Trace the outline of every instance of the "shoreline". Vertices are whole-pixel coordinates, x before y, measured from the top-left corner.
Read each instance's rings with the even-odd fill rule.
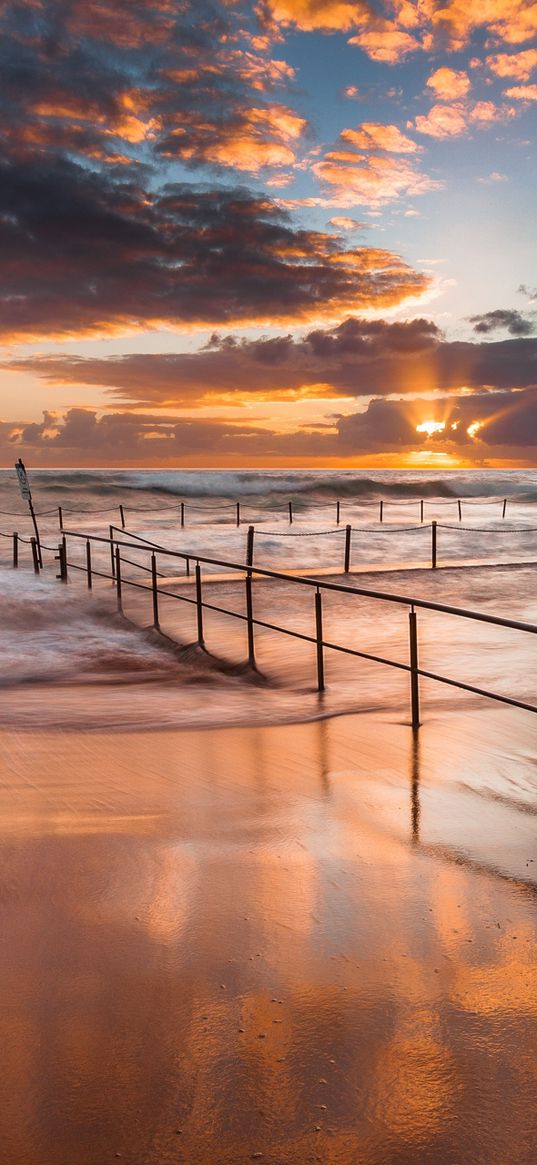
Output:
[[[93,1165],[120,1157],[133,1165],[246,1165],[255,1154],[272,1165],[292,1165],[311,1157],[344,1165],[378,1165],[379,1160],[419,1163],[496,1160],[531,1165],[537,1126],[537,1084],[532,1061],[537,1029],[537,869],[533,801],[537,741],[530,716],[504,709],[440,715],[416,733],[386,717],[366,715],[275,727],[166,731],[155,749],[153,734],[112,732],[80,733],[1,731],[4,758],[0,803],[0,865],[6,868],[0,977],[4,1006],[3,1142],[12,1165]]]

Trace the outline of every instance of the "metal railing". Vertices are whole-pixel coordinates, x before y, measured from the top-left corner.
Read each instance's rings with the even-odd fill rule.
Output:
[[[334,513],[336,525],[340,526],[345,508],[359,507],[377,510],[379,523],[383,524],[389,507],[412,507],[420,523],[425,521],[426,507],[452,506],[457,508],[458,521],[463,522],[463,508],[477,506],[499,507],[502,520],[506,518],[509,498],[486,498],[366,498],[355,495],[324,502],[305,496],[257,505],[254,500],[234,499],[223,500],[213,503],[192,498],[179,498],[171,504],[160,504],[156,506],[137,506],[124,502],[101,508],[93,508],[57,506],[44,510],[35,510],[36,518],[57,515],[61,530],[65,515],[118,515],[123,529],[127,525],[127,514],[175,514],[182,529],[198,513],[229,515],[229,522],[238,527],[252,521],[252,511],[265,516],[285,516],[290,526],[304,514],[320,511],[330,511]],[[0,511],[0,515],[25,518],[21,511]],[[524,503],[524,497],[517,497],[515,504]],[[528,497],[527,501],[532,502],[534,498]]]
[[[431,568],[436,569],[439,564],[439,530],[450,531],[457,534],[524,535],[537,533],[537,527],[514,527],[510,526],[486,527],[465,526],[433,521],[414,526],[384,526],[382,530],[378,526],[352,526],[348,524],[330,529],[290,531],[270,530],[252,525],[247,526],[245,550],[246,566],[252,566],[254,559],[254,546],[262,539],[291,539],[318,538],[328,536],[343,537],[341,567],[346,574],[351,570],[352,546],[357,537],[361,539],[368,535],[379,535],[424,534],[429,531],[430,542],[429,556]],[[16,531],[11,534],[0,531],[0,538],[13,540],[13,566],[18,564],[19,544],[31,545],[34,559],[37,553],[37,567],[42,568],[42,540],[34,537],[26,539]],[[109,524],[109,536],[113,539],[116,531],[131,537],[136,536],[142,543],[147,540],[140,534],[127,530],[126,525],[118,526]],[[191,552],[184,555],[188,561],[196,555]],[[64,525],[60,524],[60,533],[64,532]],[[448,558],[444,565],[451,564]],[[529,560],[518,560],[523,563]]]
[[[64,528],[56,556],[60,565],[59,579],[67,584],[70,569],[85,573],[88,588],[92,589],[94,577],[110,581],[115,587],[118,610],[124,614],[124,589],[128,587],[148,592],[151,598],[152,624],[160,632],[160,600],[165,597],[195,606],[196,642],[200,650],[207,651],[204,618],[205,611],[215,612],[246,623],[249,666],[256,670],[255,629],[269,630],[310,644],[315,647],[317,691],[325,691],[325,651],[333,651],[397,669],[410,675],[411,726],[416,729],[420,726],[420,679],[428,679],[485,698],[537,714],[537,705],[422,668],[419,664],[418,611],[425,610],[533,635],[537,634],[537,625],[418,598],[342,583],[295,575],[256,566],[251,562],[238,562],[173,550],[123,530],[107,537]],[[323,595],[330,592],[357,596],[408,608],[408,664],[325,639],[323,629]],[[275,580],[314,591],[315,634],[311,635],[255,617],[253,578]],[[232,572],[244,581],[245,613],[206,600],[203,589],[208,577],[201,573],[204,566]],[[91,555],[94,544],[110,554],[110,570],[97,569]],[[68,538],[82,543],[85,549],[84,563],[72,561],[68,555]],[[162,574],[158,564],[161,560],[184,563],[185,575]],[[170,583],[193,583],[194,596],[171,590]],[[129,566],[150,576],[147,583],[127,576],[124,569]],[[147,556],[148,564],[133,560],[133,552]],[[189,578],[191,562],[194,564],[194,580]],[[209,581],[214,584],[220,581],[209,575]]]
[[[254,560],[254,546],[260,538],[282,538],[289,539],[344,535],[342,565],[344,573],[349,573],[351,566],[351,556],[353,535],[376,534],[406,534],[430,532],[430,563],[432,569],[437,569],[439,562],[439,540],[438,531],[442,529],[454,531],[458,533],[491,534],[520,534],[537,533],[537,527],[499,528],[480,528],[448,525],[434,520],[419,526],[389,527],[381,531],[376,527],[367,526],[353,527],[349,524],[342,527],[323,530],[292,532],[272,531],[248,525],[245,549],[246,564],[252,567]],[[137,537],[142,543],[147,540],[137,532],[128,531],[124,526],[109,525],[109,532],[111,539],[117,532],[130,537]],[[189,554],[188,560],[195,555]]]
[[[378,521],[383,524],[387,506],[418,506],[419,522],[425,522],[425,505],[442,505],[457,506],[458,521],[462,522],[464,505],[500,505],[502,520],[506,517],[508,498],[474,499],[470,498],[420,499],[413,498],[399,499],[392,498],[368,499],[357,497],[353,498],[337,499],[332,502],[321,502],[301,497],[299,504],[295,499],[282,500],[281,505],[275,504],[256,506],[252,501],[227,500],[214,503],[180,499],[171,505],[161,505],[154,507],[137,507],[122,503],[105,509],[84,510],[79,508],[70,509],[57,507],[60,529],[63,525],[63,515],[67,513],[82,514],[120,513],[121,528],[126,528],[126,514],[157,513],[176,513],[181,529],[186,526],[187,510],[189,518],[192,512],[229,514],[229,522],[239,527],[252,519],[244,515],[253,510],[276,516],[280,513],[286,516],[291,526],[300,513],[320,510],[335,509],[336,526],[340,525],[344,506],[378,507]],[[48,515],[54,511],[43,511]]]

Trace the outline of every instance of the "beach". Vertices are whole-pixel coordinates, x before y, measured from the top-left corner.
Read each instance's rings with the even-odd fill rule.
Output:
[[[387,715],[348,716],[295,726],[156,733],[2,732],[3,780],[0,824],[3,895],[2,995],[3,1011],[2,1136],[4,1160],[23,1165],[94,1165],[118,1159],[134,1164],[236,1165],[255,1159],[277,1165],[309,1160],[341,1165],[430,1162],[531,1165],[537,1131],[535,886],[535,748],[524,712],[479,710],[467,715],[434,716],[417,735]]]
[[[343,575],[315,534],[316,508],[334,485],[315,480],[291,531],[283,522],[263,552],[262,565],[286,577],[253,576],[255,668],[247,657],[243,570],[203,567],[203,646],[196,639],[196,577],[159,556],[158,628],[152,625],[151,593],[137,585],[148,551],[121,532],[122,594],[111,584],[109,544],[93,541],[94,590],[87,591],[83,541],[68,535],[68,581],[59,581],[53,551],[44,550],[44,571],[34,574],[24,541],[16,571],[3,544],[0,862],[2,877],[0,985],[4,1063],[0,1088],[0,1135],[8,1165],[172,1165],[239,1165],[255,1159],[273,1165],[315,1161],[333,1165],[534,1165],[537,1130],[537,983],[535,839],[537,738],[532,712],[483,698],[481,689],[530,705],[535,703],[535,637],[517,626],[535,622],[533,473],[509,480],[512,538],[522,538],[521,560],[505,561],[498,476],[470,481],[476,506],[494,506],[494,527],[476,561],[442,561],[439,570],[405,559],[405,534],[396,532],[397,563],[374,562]],[[140,535],[188,553],[232,554],[244,532],[230,524],[222,475],[206,475],[212,515],[183,531],[169,512],[146,514],[148,480],[132,487]],[[117,484],[91,474],[71,485],[91,539],[107,538],[108,527],[97,500],[117,507]],[[420,675],[420,728],[411,727],[408,612],[416,598],[420,668],[471,685],[469,691]],[[325,689],[317,691],[314,596],[306,567],[308,553],[322,581]],[[353,503],[357,547],[366,532],[365,507],[378,504],[374,479]],[[450,504],[466,483],[452,480],[428,504]],[[59,537],[55,510],[42,516],[46,546]],[[394,473],[386,484],[404,493],[417,485]],[[453,613],[453,607],[478,614],[474,621]]]

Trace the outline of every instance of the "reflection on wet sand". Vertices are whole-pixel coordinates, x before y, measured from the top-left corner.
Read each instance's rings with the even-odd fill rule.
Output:
[[[535,746],[525,714],[487,711],[430,722],[419,734],[379,716],[343,718],[287,728],[144,734],[4,734],[0,813],[3,934],[1,963],[3,1073],[0,1133],[9,1165],[100,1165],[120,1158],[131,1165],[239,1165],[254,1158],[275,1165],[317,1161],[333,1165],[533,1164],[537,1125],[537,980],[534,815],[525,811],[535,792]]]

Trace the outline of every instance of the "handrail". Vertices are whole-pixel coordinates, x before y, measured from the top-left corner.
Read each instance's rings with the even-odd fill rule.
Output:
[[[57,548],[60,573],[56,577],[67,584],[69,568],[86,573],[88,589],[93,587],[93,576],[111,581],[115,586],[119,613],[123,613],[123,588],[127,586],[146,591],[152,596],[153,612],[153,626],[160,632],[159,596],[167,596],[194,606],[197,613],[197,645],[202,650],[206,650],[204,636],[204,610],[211,610],[247,623],[248,639],[248,664],[255,670],[255,651],[254,628],[259,627],[316,645],[317,663],[317,691],[324,692],[324,648],[404,671],[410,676],[411,716],[412,729],[418,729],[420,725],[419,677],[423,677],[467,692],[537,714],[537,705],[488,690],[421,668],[418,662],[418,635],[416,609],[425,609],[533,634],[537,634],[537,625],[407,596],[285,573],[256,566],[249,560],[246,564],[199,555],[195,552],[175,551],[118,527],[110,526],[109,538],[85,532],[62,529],[62,539]],[[410,662],[405,663],[326,640],[323,634],[322,591],[330,591],[361,596],[408,607]],[[252,579],[254,575],[315,588],[315,635],[310,635],[254,617],[252,601]],[[246,614],[203,600],[201,564],[221,567],[243,573],[246,590]],[[159,579],[166,578],[157,569],[157,554],[168,558],[185,560],[188,573],[191,560],[195,563],[195,592],[193,596],[171,591],[159,585]],[[97,543],[109,547],[112,574],[94,568],[91,561],[91,543]],[[84,540],[86,549],[86,566],[69,560],[67,554],[67,537]],[[123,566],[127,564],[151,574],[151,585],[123,576]],[[151,567],[121,556],[121,548],[151,556]],[[36,540],[31,538],[34,573],[39,576],[40,568]],[[18,535],[13,533],[13,566],[18,567]],[[135,540],[130,542],[122,540],[124,536]]]
[[[121,534],[127,534],[131,537],[137,537],[146,545],[139,545],[114,539],[64,529],[63,533],[68,536],[103,543],[107,545],[124,546],[130,550],[138,550],[147,553],[149,549],[153,549],[166,556],[230,569],[241,572],[250,573],[287,582],[343,593],[353,594],[407,606],[430,610],[526,632],[537,634],[537,625],[503,618],[427,600],[343,584],[330,582],[305,576],[296,576],[251,565],[202,556],[195,552],[174,551],[124,530]]]

